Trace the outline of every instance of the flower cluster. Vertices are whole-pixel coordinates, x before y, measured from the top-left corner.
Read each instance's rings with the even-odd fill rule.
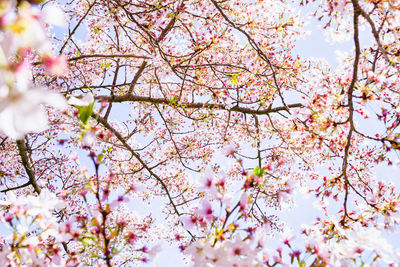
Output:
[[[241,266],[264,266],[264,260],[262,251],[262,247],[251,239],[243,240],[237,233],[233,238],[213,245],[208,240],[199,240],[191,244],[185,249],[185,253],[191,256],[195,267],[219,266],[223,267],[234,266],[240,267]]]
[[[36,197],[31,195],[25,196],[18,196],[11,192],[8,193],[6,199],[0,203],[3,210],[1,220],[8,235],[1,240],[1,247],[0,252],[1,256],[0,263],[3,266],[47,266],[49,265],[62,266],[65,262],[62,243],[69,240],[70,236],[65,232],[63,225],[59,223],[54,213],[59,212],[65,207],[65,203],[48,190],[42,190],[41,194]]]
[[[385,264],[393,266],[400,261],[400,251],[394,249],[390,243],[382,236],[382,232],[379,227],[371,228],[366,228],[357,222],[352,224],[351,228],[343,228],[338,221],[331,220],[324,222],[325,226],[323,231],[317,227],[312,227],[306,226],[302,232],[305,236],[306,244],[305,244],[307,252],[315,255],[318,262],[332,266],[337,266],[350,265],[355,262],[359,264]]]

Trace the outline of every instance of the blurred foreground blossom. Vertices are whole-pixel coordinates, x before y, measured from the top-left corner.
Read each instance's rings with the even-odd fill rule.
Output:
[[[0,14],[1,18],[0,33],[0,131],[12,138],[17,139],[22,138],[25,134],[33,132],[40,132],[48,128],[48,123],[47,116],[43,106],[44,103],[57,108],[63,109],[67,107],[64,97],[59,94],[47,91],[43,87],[37,86],[32,83],[32,66],[27,60],[33,53],[42,58],[42,60],[50,74],[60,76],[67,72],[67,62],[61,57],[53,57],[50,43],[45,30],[46,16],[48,17],[49,12],[42,13],[39,9],[33,8],[29,3],[25,2],[19,5],[17,10],[15,1],[7,1],[0,6]],[[48,23],[52,20],[47,18]]]
[[[44,130],[48,127],[47,116],[42,104],[48,104],[54,107],[62,109],[66,108],[66,100],[59,94],[47,91],[43,88],[33,86],[28,79],[30,73],[25,64],[22,64],[19,71],[15,75],[14,87],[9,88],[3,85],[0,91],[0,130],[10,137],[16,139],[22,138],[26,134],[32,132],[40,132]],[[8,73],[0,73],[0,80],[5,80]]]
[[[77,96],[71,96],[68,100],[68,104],[76,106],[87,106],[94,101],[94,98],[92,94],[90,93],[88,93],[83,95]]]
[[[66,103],[64,99],[61,95],[49,92],[38,88],[28,90],[26,93],[15,93],[11,94],[6,98],[0,98],[0,130],[10,137],[16,139],[22,138],[25,134],[33,132],[40,132],[48,128],[48,124],[46,112],[41,104],[48,104],[58,108],[66,108]]]

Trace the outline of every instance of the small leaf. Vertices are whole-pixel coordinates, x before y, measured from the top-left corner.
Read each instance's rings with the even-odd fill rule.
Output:
[[[100,153],[102,154],[100,154],[97,156],[97,160],[99,163],[102,162],[103,157],[104,159],[104,154]]]
[[[81,122],[85,125],[86,125],[93,112],[93,108],[94,102],[93,102],[88,105],[89,106],[78,107],[79,111],[79,117],[78,117]]]
[[[260,175],[260,169],[258,165],[257,167],[255,167],[253,172],[254,174],[255,175],[259,177]]]
[[[178,101],[177,100],[176,96],[173,96],[170,100],[171,105],[172,104],[174,104]]]
[[[234,73],[232,76],[232,80],[233,84],[238,85],[238,73]]]
[[[265,172],[265,168],[261,168],[258,166],[254,168],[254,175],[259,176],[257,177],[262,177]]]
[[[111,66],[111,62],[103,61],[105,62],[101,62],[100,65],[101,66],[107,69],[108,68]]]

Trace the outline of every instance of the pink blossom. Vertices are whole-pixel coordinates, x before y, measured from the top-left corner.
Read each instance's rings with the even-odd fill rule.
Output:
[[[235,146],[231,144],[227,144],[229,145],[224,146],[222,150],[223,155],[228,156],[233,155],[236,151]]]
[[[247,192],[243,192],[240,198],[240,209],[244,211],[247,210],[249,201],[249,196]]]
[[[205,218],[209,221],[213,219],[213,212],[211,204],[208,201],[204,200],[200,203],[202,203],[202,208],[198,211],[198,215]]]
[[[47,69],[49,73],[58,76],[62,76],[68,73],[68,64],[64,57],[60,56],[53,57],[51,56],[46,56],[43,58],[43,62]]]
[[[184,215],[179,218],[181,223],[182,223],[184,228],[188,230],[193,229],[196,224],[197,220],[197,218],[191,215]]]
[[[118,206],[122,203],[127,203],[129,202],[129,198],[125,196],[121,195],[115,200],[111,202],[113,203],[110,204],[110,208],[112,209]]]

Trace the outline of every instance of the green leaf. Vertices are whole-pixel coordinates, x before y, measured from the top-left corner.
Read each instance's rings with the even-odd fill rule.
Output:
[[[238,75],[239,77],[238,73],[233,73],[232,78],[232,82],[236,85],[238,85]]]
[[[171,105],[172,104],[174,104],[178,101],[177,100],[176,96],[173,96],[170,100]]]
[[[79,112],[79,117],[78,117],[81,122],[85,125],[86,125],[93,112],[94,101],[87,106],[79,107],[78,106]]]
[[[257,167],[255,167],[253,172],[254,174],[255,175],[259,177],[262,177],[265,172],[265,169],[264,168],[260,168],[258,165]]]
[[[104,153],[103,155],[102,153],[97,156],[97,161],[100,162],[101,162],[104,157]]]
[[[260,176],[260,169],[258,165],[256,168],[255,166],[253,173],[255,174],[253,175]]]
[[[101,66],[107,69],[108,68],[111,66],[111,62],[103,61],[105,62],[100,63],[100,67]]]

